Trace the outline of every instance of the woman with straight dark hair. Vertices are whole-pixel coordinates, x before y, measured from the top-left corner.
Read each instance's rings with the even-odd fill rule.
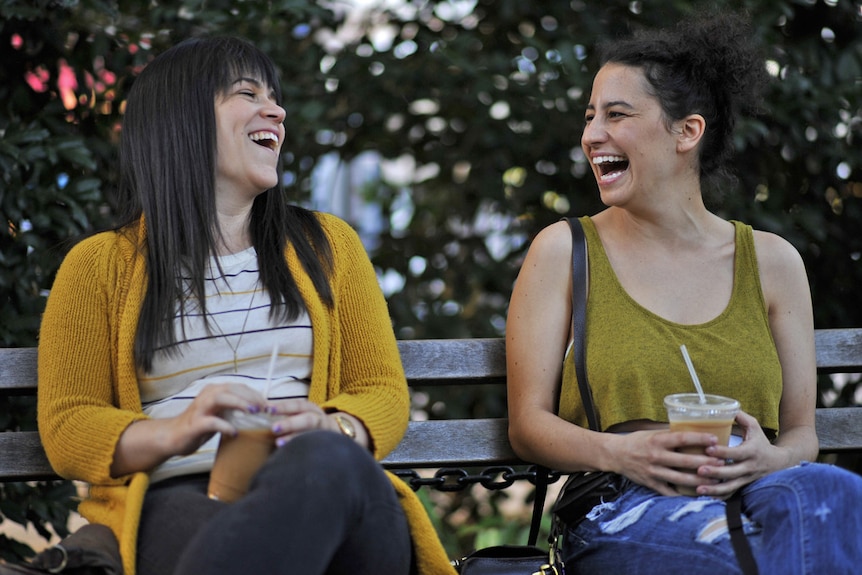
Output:
[[[598,419],[597,430],[590,429],[579,391],[572,350],[572,231],[564,221],[542,229],[531,245],[513,291],[507,325],[509,437],[521,457],[564,472],[605,471],[603,489],[579,500],[562,522],[560,538],[567,574],[711,574],[752,573],[856,573],[862,563],[862,508],[854,502],[862,501],[862,477],[834,466],[811,463],[819,454],[815,426],[816,380],[812,308],[805,268],[797,251],[784,239],[709,212],[702,196],[727,180],[736,117],[759,108],[766,70],[745,19],[733,14],[705,14],[684,21],[671,30],[649,30],[605,44],[585,115],[581,147],[593,170],[605,210],[580,220],[587,242],[587,289],[584,367]],[[736,398],[741,404],[729,447],[711,432],[669,431],[664,396],[695,391],[682,350],[684,344],[706,393]]]
[[[234,38],[209,38],[184,41],[153,60],[134,82],[127,102],[120,153],[119,205],[126,210],[120,226],[81,241],[65,258],[50,294],[41,329],[39,356],[39,428],[50,462],[61,476],[86,481],[91,488],[79,511],[91,522],[109,526],[117,537],[126,575],[247,573],[436,574],[454,572],[420,501],[407,484],[383,470],[378,461],[398,444],[408,424],[409,396],[388,312],[373,269],[356,233],[340,219],[288,204],[280,184],[279,154],[285,137],[279,80],[272,61],[248,42]],[[207,496],[218,439],[237,435],[230,413],[270,414],[274,448],[245,495],[230,503]]]

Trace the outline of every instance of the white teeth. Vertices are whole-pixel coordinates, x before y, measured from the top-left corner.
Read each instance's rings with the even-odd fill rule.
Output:
[[[256,132],[249,135],[249,137],[252,141],[273,140],[277,146],[278,142],[278,137],[274,133],[266,131],[262,131],[260,132]]]
[[[593,159],[593,163],[597,165],[613,162],[622,162],[626,161],[625,157],[613,155],[608,155],[604,156],[598,156]]]

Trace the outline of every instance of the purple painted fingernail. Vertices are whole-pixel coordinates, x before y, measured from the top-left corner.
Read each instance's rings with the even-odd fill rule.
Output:
[[[253,405],[249,405],[247,411],[251,414],[257,414],[260,410],[259,406]]]

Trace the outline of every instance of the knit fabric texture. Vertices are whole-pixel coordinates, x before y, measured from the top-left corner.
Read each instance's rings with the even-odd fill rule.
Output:
[[[80,513],[91,522],[108,525],[118,537],[126,575],[134,575],[137,530],[148,479],[146,472],[112,479],[110,469],[116,444],[124,430],[135,421],[146,417],[142,411],[133,351],[138,319],[146,287],[145,241],[147,229],[143,221],[129,228],[97,234],[76,245],[62,263],[49,296],[41,328],[38,365],[38,420],[41,437],[51,464],[59,475],[90,483],[89,495],[79,506]],[[358,417],[368,429],[376,459],[384,458],[398,443],[405,432],[409,416],[409,394],[387,308],[373,268],[356,233],[349,225],[332,215],[317,214],[332,245],[334,269],[331,279],[335,305],[329,309],[321,300],[290,246],[286,250],[287,262],[305,302],[313,328],[313,372],[308,397],[328,411],[343,411]],[[420,500],[405,482],[389,474],[408,518],[419,574],[455,573]]]

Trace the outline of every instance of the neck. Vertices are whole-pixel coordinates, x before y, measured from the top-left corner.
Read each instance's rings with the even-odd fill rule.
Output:
[[[250,210],[230,215],[219,213],[218,221],[217,248],[217,255],[226,255],[242,251],[252,246],[250,230]]]
[[[218,227],[215,231],[217,242],[217,255],[225,255],[239,252],[252,246],[250,230],[251,214],[253,203],[257,194],[246,193],[225,183],[220,185],[217,181],[215,199]]]

